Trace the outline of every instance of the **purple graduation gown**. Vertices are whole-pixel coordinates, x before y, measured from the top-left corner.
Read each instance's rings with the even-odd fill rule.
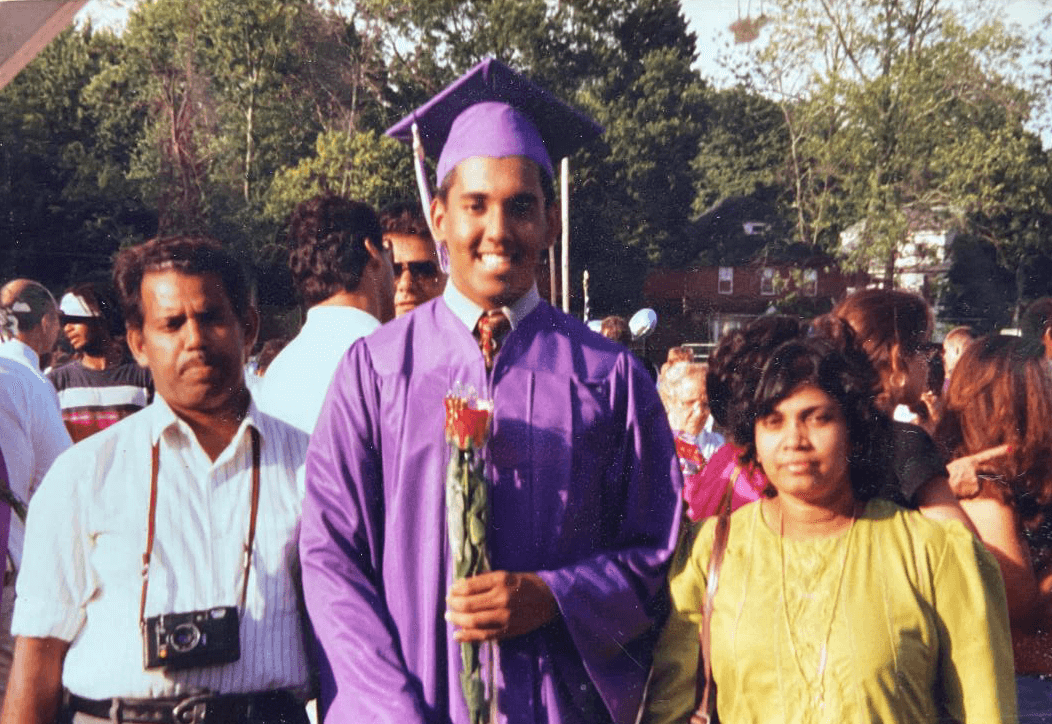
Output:
[[[493,569],[539,573],[554,593],[561,616],[539,630],[500,643],[498,683],[501,721],[536,723],[634,722],[649,667],[651,637],[680,518],[681,480],[670,429],[652,381],[632,354],[542,301],[505,340],[492,371],[496,418],[488,448],[492,512],[489,536]],[[460,651],[443,616],[452,567],[445,525],[444,483],[448,452],[444,436],[444,396],[458,383],[486,391],[487,374],[476,340],[440,297],[355,343],[339,365],[310,444],[300,547],[306,603],[319,645],[322,712],[326,722],[463,723],[468,718],[459,683]]]

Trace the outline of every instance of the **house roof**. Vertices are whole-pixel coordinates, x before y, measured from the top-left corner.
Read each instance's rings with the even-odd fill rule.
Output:
[[[0,90],[4,87],[58,34],[66,27],[87,0],[1,0],[0,5]]]

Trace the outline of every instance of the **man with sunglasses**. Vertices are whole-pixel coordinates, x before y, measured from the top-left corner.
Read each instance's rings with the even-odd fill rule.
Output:
[[[383,230],[384,244],[392,250],[395,287],[394,300],[396,317],[400,317],[424,303],[440,295],[445,287],[446,275],[442,273],[434,241],[419,205],[412,202],[404,201],[389,205],[380,213],[380,223]]]
[[[307,311],[305,323],[299,333],[275,358],[267,369],[259,394],[260,405],[265,411],[306,432],[312,432],[328,387],[339,360],[354,341],[370,333],[394,316],[394,292],[390,250],[383,241],[383,234],[375,211],[367,204],[330,194],[325,194],[300,203],[292,213],[288,222],[289,264],[297,290]]]

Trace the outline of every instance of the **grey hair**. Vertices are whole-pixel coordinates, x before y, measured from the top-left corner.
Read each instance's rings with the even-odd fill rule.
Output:
[[[704,385],[708,366],[704,363],[689,361],[679,361],[665,368],[658,377],[657,387],[660,398],[667,411],[672,403],[678,401],[680,388],[684,382],[694,376],[698,376]]]

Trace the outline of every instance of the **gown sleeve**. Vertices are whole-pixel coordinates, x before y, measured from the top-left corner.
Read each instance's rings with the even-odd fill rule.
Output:
[[[682,515],[682,481],[673,437],[655,387],[641,366],[625,354],[611,381],[613,410],[623,411],[624,429],[617,452],[612,452],[608,484],[619,491],[615,498],[623,502],[616,538],[611,546],[564,568],[538,572],[553,593],[563,619],[588,672],[617,724],[634,722],[641,700],[650,651],[661,619],[660,602]]]
[[[946,709],[955,720],[963,723],[990,724],[1001,722],[1016,722],[1016,689],[1006,595],[996,561],[976,538],[959,525],[948,525],[946,544],[933,572],[933,597],[940,644],[940,676]]]
[[[300,543],[305,601],[316,638],[321,688],[319,701],[323,722],[367,721],[406,724],[425,721],[425,710],[419,686],[410,677],[384,597],[382,580],[383,510],[383,486],[378,413],[381,382],[374,373],[366,346],[358,341],[339,365],[309,445],[306,464],[306,487]]]

